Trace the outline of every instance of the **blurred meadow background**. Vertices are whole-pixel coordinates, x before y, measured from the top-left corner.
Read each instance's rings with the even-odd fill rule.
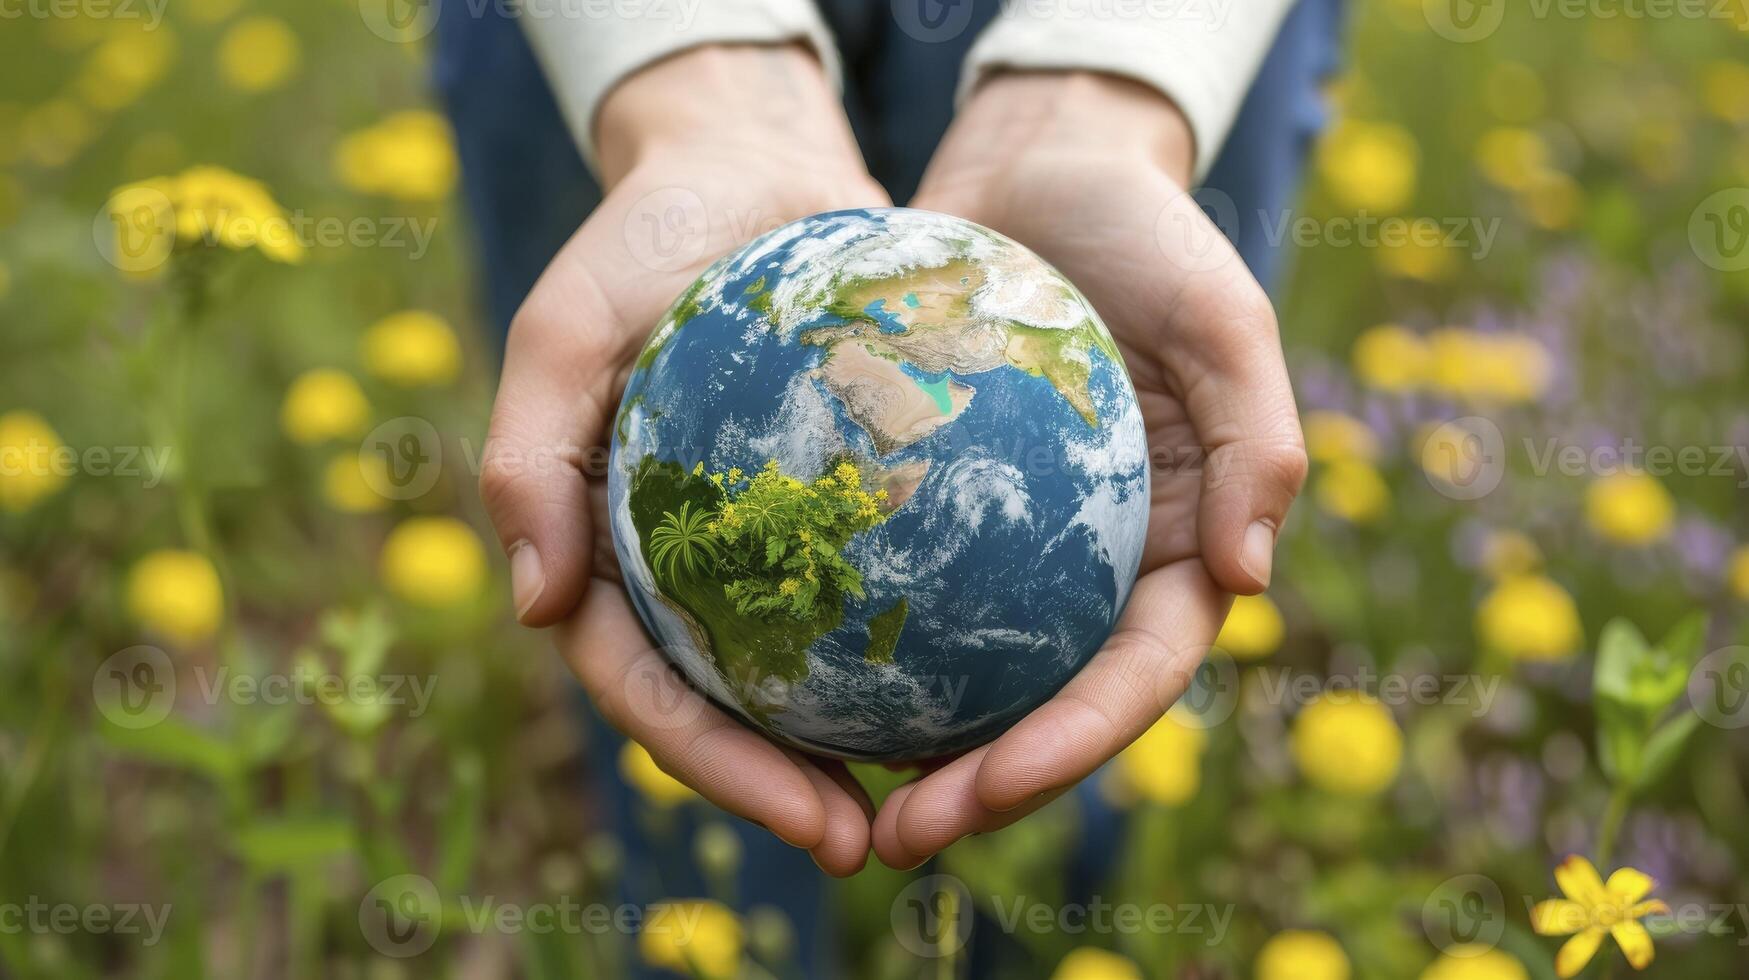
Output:
[[[1279,305],[1314,466],[1267,597],[1240,600],[1190,699],[1094,779],[1129,818],[1114,831],[1068,797],[1007,831],[967,840],[913,875],[873,867],[837,888],[848,977],[951,977],[981,948],[1014,977],[1506,980],[1623,975],[1653,947],[1647,977],[1749,976],[1749,270],[1749,18],[1741,3],[1525,5],[1366,0],[1352,4],[1348,62],[1329,93],[1333,117],[1296,210],[1263,219],[1298,244]],[[450,134],[430,95],[425,45],[385,40],[377,0],[167,0],[162,4],[34,1],[0,7],[0,977],[617,976],[634,960],[702,976],[799,976],[791,928],[774,909],[734,917],[714,894],[673,896],[694,927],[671,932],[471,927],[470,900],[533,911],[609,900],[624,853],[598,826],[573,683],[544,640],[513,625],[502,562],[473,490],[497,359],[476,289]],[[618,760],[653,823],[695,810],[700,858],[725,876],[740,859],[712,811],[632,749]],[[979,917],[971,931],[905,928],[900,918],[925,873],[948,874]],[[441,919],[411,946],[371,898],[417,881]],[[1168,912],[1165,927],[1071,928],[1073,903],[1090,892],[1110,907]],[[1077,881],[1066,863],[1079,841],[1116,831],[1120,856],[1100,882]],[[1048,908],[1045,926],[1000,927],[1014,901]],[[224,232],[202,243],[199,216],[216,214]]]

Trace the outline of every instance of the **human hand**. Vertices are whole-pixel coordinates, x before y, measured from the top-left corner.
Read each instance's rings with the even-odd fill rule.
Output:
[[[986,81],[962,110],[934,159],[912,206],[963,216],[1014,238],[1054,265],[1084,292],[1112,332],[1135,385],[1150,444],[1152,501],[1139,578],[1111,639],[1060,692],[995,741],[958,757],[888,795],[875,820],[873,845],[883,862],[912,868],[965,835],[1004,827],[1064,792],[1138,737],[1181,696],[1218,631],[1232,593],[1256,594],[1268,585],[1276,534],[1305,477],[1306,459],[1272,306],[1229,243],[1185,191],[1192,163],[1191,132],[1174,105],[1150,89],[1113,77],[1071,73],[1011,73]]]
[[[873,806],[843,765],[781,748],[723,713],[680,680],[649,640],[622,587],[607,514],[603,444],[633,362],[662,313],[711,262],[771,228],[819,211],[887,205],[884,193],[867,174],[834,93],[811,55],[792,47],[725,46],[697,48],[648,67],[617,86],[602,103],[596,123],[606,198],[552,261],[516,315],[511,328],[480,478],[482,496],[510,561],[518,619],[530,626],[559,625],[557,644],[606,721],[648,749],[659,766],[723,809],[762,824],[788,843],[809,849],[822,868],[835,875],[852,874],[866,862]]]

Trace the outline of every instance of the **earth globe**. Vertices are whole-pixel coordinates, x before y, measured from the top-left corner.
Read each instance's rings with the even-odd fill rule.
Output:
[[[693,686],[770,737],[806,752],[853,760],[902,761],[942,756],[988,741],[1057,691],[1107,638],[1134,585],[1147,523],[1149,482],[1143,421],[1119,351],[1090,304],[1065,277],[1019,243],[963,219],[921,210],[889,208],[828,212],[783,225],[712,265],[665,313],[633,368],[615,418],[608,477],[611,528],[626,590],[656,643]]]

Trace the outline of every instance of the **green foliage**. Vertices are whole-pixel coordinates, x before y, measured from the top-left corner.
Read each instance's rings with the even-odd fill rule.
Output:
[[[724,505],[715,530],[723,546],[725,593],[743,615],[763,617],[780,616],[799,621],[817,619],[824,605],[837,605],[846,594],[862,598],[861,575],[841,554],[852,536],[875,526],[884,518],[879,506],[885,492],[868,493],[854,464],[844,459],[809,485],[781,473],[774,459],[743,485],[738,470],[712,476],[728,484],[729,502]]]
[[[679,513],[665,512],[663,519],[651,534],[650,549],[654,570],[672,581],[681,567],[690,575],[701,575],[718,560],[718,546],[710,528],[716,515],[706,511],[694,511],[689,501],[682,504]]]
[[[1686,708],[1667,722],[1660,723],[1667,712],[1684,695],[1690,674],[1703,651],[1706,618],[1698,613],[1685,618],[1657,645],[1650,644],[1632,622],[1619,618],[1608,622],[1601,636],[1593,682],[1596,701],[1600,764],[1613,782],[1630,791],[1642,790],[1657,780],[1677,758],[1698,723],[1700,717]]]
[[[858,467],[844,458],[810,484],[782,473],[775,459],[749,478],[738,468],[707,474],[701,463],[688,473],[673,463],[659,463],[651,456],[644,459],[634,480],[633,516],[661,514],[644,534],[647,560],[669,589],[691,593],[707,576],[742,617],[818,622],[847,595],[862,598],[861,575],[841,554],[851,537],[880,523],[886,490],[866,491]],[[656,490],[661,496],[654,501],[648,491]]]

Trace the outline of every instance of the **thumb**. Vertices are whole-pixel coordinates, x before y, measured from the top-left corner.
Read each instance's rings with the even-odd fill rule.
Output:
[[[580,601],[591,568],[592,528],[584,462],[596,452],[605,421],[605,406],[594,387],[577,376],[603,360],[565,349],[577,346],[574,337],[557,346],[541,343],[539,328],[525,328],[520,321],[512,330],[480,470],[480,493],[510,564],[513,601],[519,621],[530,626],[548,626],[569,614]]]
[[[1207,451],[1198,521],[1199,547],[1211,576],[1225,591],[1251,595],[1265,590],[1271,578],[1276,537],[1306,475],[1307,461],[1298,415],[1271,315],[1247,326],[1268,334],[1224,345],[1229,351],[1210,358],[1209,369],[1187,393],[1187,410]]]

